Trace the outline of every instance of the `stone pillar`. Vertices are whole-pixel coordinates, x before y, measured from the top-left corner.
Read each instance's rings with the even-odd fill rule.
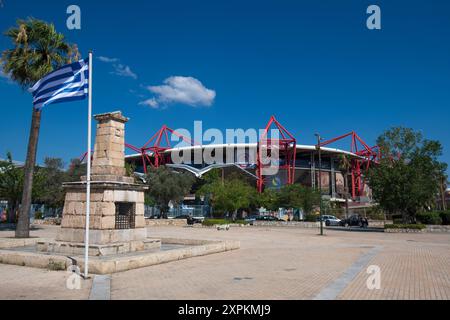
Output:
[[[124,137],[127,118],[122,116],[121,112],[113,112],[94,116],[98,122],[92,167],[90,207],[90,255],[103,255],[148,249],[147,231],[145,226],[144,211],[144,185],[134,183],[134,178],[125,176],[125,166],[124,156],[125,142]],[[55,242],[41,243],[40,250],[50,252],[62,252],[70,254],[83,254],[86,217],[86,177],[82,177],[80,182],[65,183],[66,194],[61,225]]]
[[[125,123],[129,120],[119,112],[113,112],[93,116],[98,121],[92,166],[92,175],[104,175],[123,176],[125,175],[124,160],[124,147],[125,143],[124,139]]]

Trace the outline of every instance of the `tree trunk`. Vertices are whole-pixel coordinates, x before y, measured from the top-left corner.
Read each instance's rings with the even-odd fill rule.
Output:
[[[37,147],[38,141],[41,117],[41,111],[33,108],[32,111],[32,119],[29,139],[27,152],[27,156],[25,165],[24,184],[21,206],[16,229],[15,236],[17,238],[28,238],[30,226],[29,214],[31,206],[32,194],[33,177],[36,160]]]

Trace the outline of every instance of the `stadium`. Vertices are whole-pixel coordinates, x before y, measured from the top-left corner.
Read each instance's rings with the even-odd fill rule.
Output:
[[[261,192],[267,188],[276,189],[288,184],[300,184],[314,188],[320,188],[325,199],[341,204],[345,201],[345,180],[346,178],[352,206],[366,206],[371,204],[371,191],[365,180],[365,173],[372,165],[376,165],[379,155],[378,147],[370,147],[353,131],[330,140],[320,142],[320,145],[308,145],[298,144],[296,138],[272,115],[257,142],[201,145],[165,125],[148,140],[146,144],[141,147],[126,144],[127,149],[133,151],[125,157],[127,163],[135,168],[136,173],[142,175],[146,173],[148,167],[168,166],[178,171],[187,171],[200,178],[210,170],[220,168],[223,177],[237,173],[243,175]],[[333,144],[345,142],[350,141],[348,150],[333,148]],[[270,156],[276,154],[277,162],[272,161],[269,166],[264,160],[262,154]],[[175,140],[183,141],[185,146],[171,147],[171,136],[175,136]],[[343,166],[343,158],[347,162],[347,166]],[[274,139],[274,132],[278,133]]]

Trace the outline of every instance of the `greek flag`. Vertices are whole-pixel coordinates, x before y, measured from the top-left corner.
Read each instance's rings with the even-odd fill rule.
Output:
[[[50,104],[80,100],[85,99],[88,93],[89,63],[88,58],[74,63],[66,65],[48,74],[37,82],[33,87],[28,90],[32,93],[34,108],[39,109]]]

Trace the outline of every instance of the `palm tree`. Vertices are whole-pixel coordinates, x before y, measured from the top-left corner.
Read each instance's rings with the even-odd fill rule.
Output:
[[[17,20],[17,27],[13,27],[6,31],[4,34],[12,40],[14,48],[5,50],[2,54],[2,58],[3,72],[9,75],[11,79],[16,82],[25,90],[54,69],[70,62],[77,47],[71,47],[65,40],[64,35],[56,31],[54,25],[30,17],[28,20]],[[40,125],[41,115],[41,111],[32,108],[32,115],[31,128],[29,137],[26,161],[24,171],[24,184],[20,211],[15,234],[16,238],[24,238],[29,237],[29,213],[31,205],[31,201],[33,178]]]
[[[340,157],[340,161],[339,166],[344,175],[344,187],[345,207],[345,214],[347,219],[349,215],[349,210],[348,197],[349,193],[348,180],[348,176],[350,172],[351,168],[351,160],[349,156],[345,154],[341,154]]]

